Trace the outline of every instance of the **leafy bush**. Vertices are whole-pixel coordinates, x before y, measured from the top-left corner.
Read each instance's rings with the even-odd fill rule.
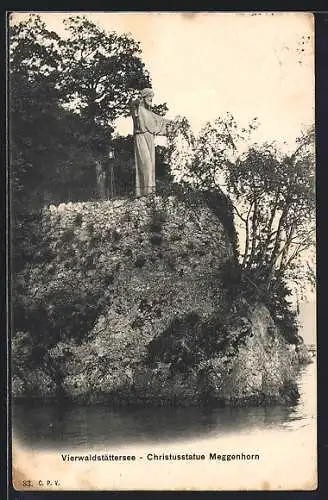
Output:
[[[299,343],[298,329],[297,316],[297,312],[292,310],[288,297],[291,297],[292,292],[285,282],[276,280],[274,283],[273,292],[270,296],[267,296],[265,302],[271,314],[281,333],[287,341],[287,342],[297,344]]]
[[[284,280],[279,279],[275,279],[269,291],[267,288],[265,278],[261,279],[255,270],[244,270],[240,275],[241,278],[239,284],[236,285],[237,294],[247,300],[249,304],[253,305],[260,302],[266,305],[271,315],[281,334],[288,343],[299,344],[297,316],[297,312],[292,309],[288,299],[293,293]]]

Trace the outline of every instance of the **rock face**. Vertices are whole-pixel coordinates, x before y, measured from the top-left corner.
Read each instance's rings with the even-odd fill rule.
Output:
[[[238,405],[293,401],[298,397],[294,380],[298,361],[277,330],[266,308],[260,304],[249,305],[245,300],[236,298],[232,292],[236,268],[235,253],[230,235],[210,209],[202,204],[190,204],[172,197],[155,198],[51,206],[43,214],[43,242],[39,255],[17,276],[14,326],[17,332],[13,338],[13,394],[18,397],[59,397],[80,402],[104,402],[114,404],[194,405],[209,404]]]

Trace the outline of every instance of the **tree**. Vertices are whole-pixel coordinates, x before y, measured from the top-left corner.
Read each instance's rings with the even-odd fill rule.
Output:
[[[157,145],[155,148],[156,164],[156,191],[163,194],[171,192],[173,177],[171,171],[170,165],[168,159],[168,147],[164,146]]]
[[[315,246],[315,200],[314,177],[314,131],[312,129],[298,139],[295,151],[289,154],[282,154],[273,144],[253,145],[245,154],[225,167],[226,186],[233,197],[236,215],[244,226],[245,241],[242,253],[242,271],[251,272],[254,279],[271,292],[274,285],[284,279],[297,281],[300,265],[300,257]]]
[[[133,39],[130,34],[119,34],[115,32],[107,32],[85,17],[77,16],[70,16],[63,22],[69,34],[68,39],[62,39],[60,43],[62,57],[61,68],[61,84],[64,102],[87,118],[103,125],[111,124],[120,116],[127,116],[129,112],[128,104],[131,98],[135,97],[138,90],[151,85],[150,77],[141,58],[140,44]]]
[[[115,152],[115,159],[111,160],[114,168],[115,182],[115,192],[119,195],[131,195],[134,193],[135,185],[134,155],[134,146],[132,134],[127,136],[118,136],[113,139],[113,145]]]
[[[57,89],[60,75],[59,64],[61,59],[60,48],[59,49],[60,38],[57,33],[48,30],[45,24],[38,15],[31,15],[28,19],[17,24],[11,24],[9,28],[9,52],[10,74],[17,72],[24,76],[31,82],[35,82],[47,79]]]
[[[91,146],[97,170],[101,172],[105,171],[107,162],[106,155],[112,140],[113,125],[118,116],[127,116],[129,112],[129,101],[136,97],[138,90],[151,85],[149,73],[141,59],[141,51],[140,44],[133,39],[131,35],[105,31],[85,17],[77,16],[72,16],[63,21],[69,34],[68,38],[60,41],[61,56],[61,87],[63,104],[81,116],[88,127],[88,137],[87,142]],[[168,109],[165,104],[158,107],[159,111],[164,112]]]
[[[108,148],[111,144],[115,119],[128,113],[128,102],[142,87],[151,85],[150,77],[142,62],[140,44],[127,34],[108,33],[82,16],[71,16],[65,20],[68,37],[62,38],[47,29],[40,16],[32,14],[26,21],[11,25],[10,36],[10,104],[12,160],[16,186],[25,184],[25,191],[31,199],[31,189],[40,193],[40,204],[47,186],[52,186],[48,198],[60,202],[62,197],[53,195],[63,189],[62,198],[74,199],[78,195],[87,198],[94,194],[97,182],[97,171],[106,169]],[[160,104],[155,111],[164,114],[167,110],[166,104]],[[82,193],[82,183],[93,188]],[[21,161],[16,161],[17,154]]]
[[[22,27],[23,37],[18,27],[13,28],[11,49],[9,82],[10,98],[9,106],[10,122],[10,128],[11,176],[14,200],[25,205],[32,194],[37,195],[36,187],[42,184],[45,174],[45,165],[51,164],[51,154],[57,150],[57,146],[53,142],[53,128],[55,124],[53,119],[57,103],[57,93],[49,64],[42,64],[37,56],[41,54],[47,59],[48,63],[54,62],[47,49],[40,44],[35,33],[42,33],[39,25],[31,27],[31,33]],[[33,71],[37,66],[39,71]]]
[[[315,240],[314,138],[314,128],[309,130],[296,140],[296,149],[288,154],[284,153],[274,144],[252,144],[251,139],[252,133],[258,126],[257,119],[252,120],[247,127],[241,128],[230,113],[204,126],[197,138],[192,136],[188,122],[181,119],[171,139],[171,148],[172,168],[177,181],[193,186],[195,189],[207,191],[221,188],[229,195],[240,230],[240,261],[242,276],[253,284],[263,296],[268,297],[282,289],[282,283],[294,281],[300,283],[305,278],[313,281],[311,261]]]
[[[94,162],[89,150],[85,143],[87,133],[84,122],[80,117],[69,112],[61,107],[58,100],[58,93],[53,82],[50,77],[38,78],[34,80],[18,68],[11,66],[10,83],[10,159],[11,185],[13,201],[16,208],[20,205],[25,211],[42,205],[49,197],[50,201],[65,201],[68,195],[68,189],[83,184],[87,185],[94,180],[90,176],[90,165]]]

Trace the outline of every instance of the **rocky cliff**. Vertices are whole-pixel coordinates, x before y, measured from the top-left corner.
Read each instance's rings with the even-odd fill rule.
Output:
[[[37,248],[15,279],[13,335],[13,394],[17,397],[65,398],[71,401],[119,404],[191,405],[210,404],[234,405],[259,404],[296,400],[298,393],[294,380],[297,367],[297,356],[277,330],[267,309],[261,303],[249,304],[235,292],[236,258],[232,235],[224,221],[202,202],[191,202],[172,196],[51,206],[43,211]]]

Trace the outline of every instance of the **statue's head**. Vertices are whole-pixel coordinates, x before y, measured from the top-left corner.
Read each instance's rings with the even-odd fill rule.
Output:
[[[150,88],[146,88],[142,90],[140,94],[141,99],[146,105],[146,106],[150,107],[152,103],[152,101],[154,94],[153,90]]]

